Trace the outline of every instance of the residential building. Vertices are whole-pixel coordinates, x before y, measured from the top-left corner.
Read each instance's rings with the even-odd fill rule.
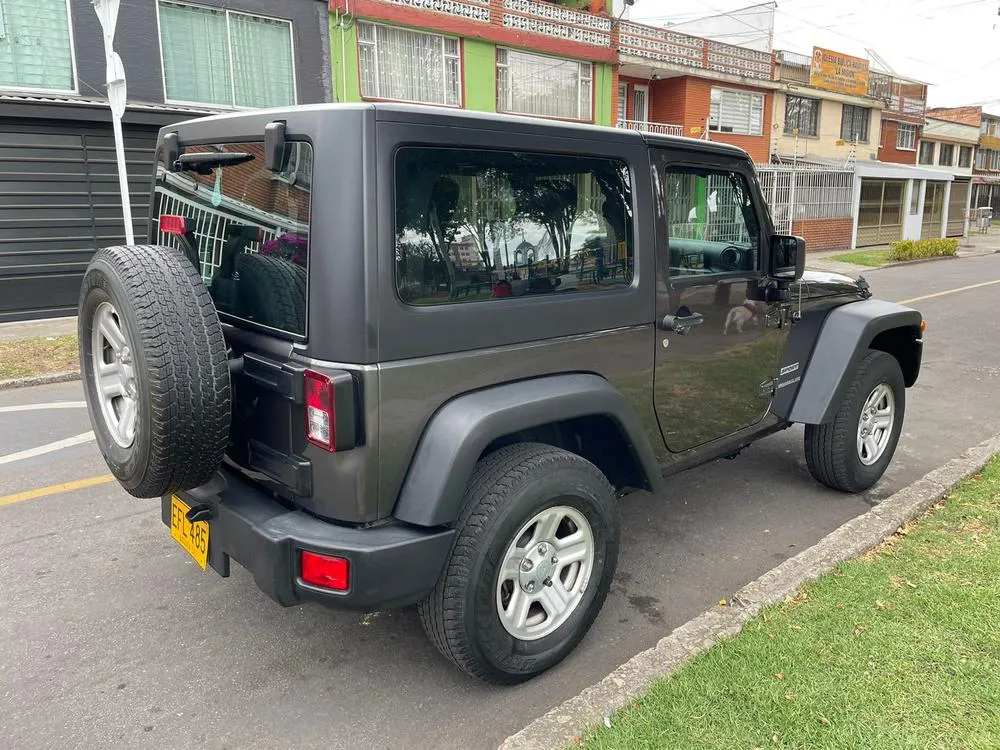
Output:
[[[979,139],[979,123],[968,123],[958,120],[939,117],[935,110],[931,110],[926,117],[922,139],[919,144],[918,162],[920,166],[950,174],[953,178],[950,183],[930,181],[924,186],[925,200],[931,208],[924,213],[926,226],[923,235],[936,237],[938,232],[950,237],[960,237],[967,233],[967,220],[975,150]]]
[[[921,134],[927,85],[872,69],[868,60],[821,48],[814,48],[811,56],[784,51],[776,53],[777,76],[782,88],[775,96],[774,133],[772,139],[772,160],[781,164],[796,163],[831,169],[830,178],[836,178],[833,167],[849,168],[853,175],[853,194],[849,204],[849,221],[828,219],[824,236],[830,244],[846,247],[879,245],[940,231],[944,214],[932,211],[946,192],[931,188],[925,221],[925,181],[951,183],[952,176],[914,166]],[[839,187],[834,200],[823,200],[815,211],[827,211],[828,204],[841,204]]]
[[[731,45],[623,20],[618,26],[618,66],[614,83],[615,120],[618,126],[720,141],[743,147],[757,163],[767,163],[769,155],[769,135],[771,131],[774,93],[778,86],[774,79],[773,54],[759,50]]]
[[[965,137],[963,146],[972,145],[974,152],[971,167],[966,173],[971,175],[969,208],[992,207],[994,217],[1000,216],[1000,116],[983,112],[981,105],[946,108],[936,108],[928,111],[928,116],[952,124],[951,127],[961,127]],[[923,160],[941,162],[942,150],[940,145],[926,147],[920,155]],[[963,169],[968,165],[968,150],[960,154],[960,162]],[[952,154],[946,149],[942,155],[946,161]]]
[[[927,96],[927,84],[909,79],[905,79],[872,71],[870,82],[870,93],[881,98],[887,103],[882,112],[882,126],[879,143],[878,160],[882,162],[915,165],[922,134]]]
[[[872,95],[869,89],[869,72],[867,60],[817,48],[812,57],[786,51],[777,52],[776,69],[781,88],[774,97],[774,125],[771,140],[771,154],[773,159],[782,163],[796,161],[825,161],[849,164],[855,161],[876,160],[885,101]],[[837,65],[840,71],[838,76],[823,75],[824,65]],[[837,61],[826,63],[827,57]]]
[[[7,167],[0,171],[0,321],[71,313],[76,307],[80,279],[94,248],[123,242],[124,234],[110,114],[105,93],[105,60],[102,31],[90,0],[0,0],[0,152]],[[237,108],[329,101],[330,91],[325,0],[287,0],[281,4],[262,0],[145,0],[120,4],[116,45],[128,80],[128,103],[123,119],[131,205],[137,237],[146,234],[154,146],[159,127],[190,117]]]
[[[335,101],[405,101],[491,112],[502,112],[606,125],[613,125],[611,93],[615,52],[612,42],[612,20],[605,0],[590,2],[585,10],[532,0],[331,0],[329,21],[333,75],[333,94]]]
[[[1000,115],[982,112],[979,143],[974,170],[975,175],[973,179],[975,192],[972,205],[976,207],[992,207],[992,215],[995,220],[1000,220]]]

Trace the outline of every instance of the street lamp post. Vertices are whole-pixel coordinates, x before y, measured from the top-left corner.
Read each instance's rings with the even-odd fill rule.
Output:
[[[134,234],[122,129],[122,117],[125,110],[127,98],[127,87],[123,64],[119,55],[114,51],[113,46],[120,0],[91,0],[102,26],[105,52],[107,90],[113,125],[118,173],[126,241],[129,245],[134,244]]]

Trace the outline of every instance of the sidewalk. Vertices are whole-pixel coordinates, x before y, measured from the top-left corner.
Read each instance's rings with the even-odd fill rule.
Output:
[[[839,273],[854,277],[877,269],[876,267],[862,266],[831,259],[837,256],[856,251],[846,249],[829,251],[807,252],[806,263],[807,269]],[[970,234],[969,238],[961,238],[957,257],[961,258],[982,256],[996,253],[1000,253],[1000,226],[996,226],[989,234],[982,235],[977,233]],[[865,247],[864,250],[887,250],[889,245]]]
[[[75,316],[34,320],[5,323],[0,323],[0,341],[7,341],[73,334],[77,333],[77,320]]]

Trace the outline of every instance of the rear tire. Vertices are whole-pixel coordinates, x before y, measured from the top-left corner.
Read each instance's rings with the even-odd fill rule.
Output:
[[[89,264],[82,283],[78,321],[81,370],[88,409],[98,445],[112,473],[129,493],[137,497],[156,497],[207,483],[222,462],[230,427],[230,379],[226,347],[218,315],[199,272],[179,249],[160,246],[114,246],[98,251]]]
[[[457,525],[457,534],[449,560],[433,592],[417,606],[424,628],[438,649],[464,672],[490,683],[510,685],[528,680],[563,660],[585,635],[603,605],[614,574],[618,555],[619,515],[613,488],[593,464],[574,454],[546,445],[526,443],[503,448],[481,460],[470,482]],[[523,609],[523,624],[517,625],[515,594],[532,603]],[[526,569],[522,567],[528,557],[534,563]]]
[[[901,431],[905,412],[905,383],[898,361],[885,352],[870,350],[859,365],[833,421],[823,425],[806,425],[804,442],[806,463],[812,476],[821,483],[834,489],[852,493],[864,492],[881,478],[893,457]],[[886,415],[872,412],[873,408],[877,412],[886,412],[892,422],[886,427],[878,427]],[[864,443],[870,434],[871,439],[866,447]]]
[[[236,268],[239,278],[240,315],[259,324],[293,333],[304,334],[306,319],[306,269],[291,261],[280,258],[255,254],[240,254],[236,260]]]

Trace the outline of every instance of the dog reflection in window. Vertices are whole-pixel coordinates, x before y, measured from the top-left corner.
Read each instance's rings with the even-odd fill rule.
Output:
[[[737,333],[742,333],[745,326],[750,323],[756,326],[760,324],[761,319],[767,314],[767,305],[763,302],[745,299],[741,304],[732,308],[729,312],[726,319],[723,332],[724,335],[728,335],[729,329],[734,328]]]

